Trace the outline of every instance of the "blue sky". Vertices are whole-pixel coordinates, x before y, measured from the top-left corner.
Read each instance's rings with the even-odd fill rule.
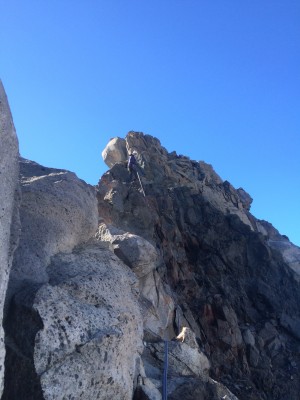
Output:
[[[52,167],[69,169],[89,183],[96,184],[106,169],[100,154],[110,138],[117,136],[124,137],[129,130],[140,131],[156,136],[167,149],[211,164],[222,179],[230,181],[236,188],[243,187],[254,199],[251,211],[258,218],[267,220],[296,244],[300,246],[300,178],[300,2],[289,0],[92,0],[6,1],[0,0],[0,76],[6,89],[18,134],[22,156]]]

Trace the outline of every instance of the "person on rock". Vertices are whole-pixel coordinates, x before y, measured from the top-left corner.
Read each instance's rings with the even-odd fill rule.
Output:
[[[130,152],[127,167],[127,168],[130,173],[130,178],[132,181],[133,177],[135,179],[137,171],[137,162],[134,155],[131,153]]]

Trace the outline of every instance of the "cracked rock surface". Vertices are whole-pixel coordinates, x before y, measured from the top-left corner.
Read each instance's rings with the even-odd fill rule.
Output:
[[[75,246],[87,240],[94,235],[97,227],[98,219],[94,189],[78,178],[75,174],[68,171],[44,167],[32,161],[21,158],[19,163],[20,167],[20,179],[22,194],[22,201],[20,209],[21,231],[19,245],[15,252],[8,290],[7,298],[10,297],[21,288],[26,280],[37,283],[43,283],[48,281],[46,269],[52,256],[60,252],[71,252]]]
[[[43,329],[38,332],[35,339],[34,361],[36,372],[40,375],[41,385],[46,399],[71,398],[108,399],[115,398],[130,399],[132,394],[135,370],[142,347],[142,322],[137,300],[137,280],[134,274],[106,249],[100,243],[95,242],[75,251],[70,255],[62,254],[54,257],[48,269],[50,277],[49,284],[43,285],[37,293],[33,307],[39,314],[43,323]]]
[[[109,169],[94,188],[79,179],[71,172],[44,167],[24,159],[20,160],[20,181],[23,199],[19,208],[21,225],[20,240],[14,255],[6,299],[4,326],[6,351],[4,392],[1,400],[56,400],[79,399],[162,400],[162,380],[166,357],[164,344],[168,342],[168,398],[172,400],[288,400],[298,400],[300,389],[300,299],[298,265],[299,249],[266,222],[257,220],[250,212],[252,198],[243,188],[236,189],[227,181],[223,181],[209,164],[167,151],[156,138],[137,132],[129,132],[125,138],[112,139],[103,154]],[[129,153],[134,153],[139,166],[139,176],[130,176],[125,165]],[[11,225],[7,223],[5,233],[7,239]],[[13,232],[19,226],[13,221]]]
[[[196,392],[199,399],[219,399],[218,384],[228,388],[232,394],[225,393],[220,397],[233,396],[245,400],[297,400],[300,389],[300,306],[300,299],[298,265],[299,249],[266,223],[258,220],[250,212],[252,198],[243,188],[236,189],[227,181],[223,181],[209,164],[167,151],[155,137],[138,132],[129,132],[123,141],[128,153],[133,152],[142,172],[140,176],[145,196],[138,180],[131,179],[123,162],[116,162],[100,180],[97,189],[99,208],[104,223],[142,237],[151,243],[162,259],[162,263],[154,271],[159,277],[160,284],[173,300],[174,307],[169,318],[177,335],[184,325],[195,333],[199,345],[210,363],[209,383],[199,383],[199,377],[176,377],[178,385],[168,392],[173,399],[189,396]],[[162,365],[157,364],[158,353],[153,344],[143,356],[145,367],[143,382],[150,382],[161,391],[158,380],[162,375]],[[170,324],[157,338],[144,323],[144,337],[148,343],[171,338]],[[141,399],[150,397],[150,385],[140,385]],[[161,289],[153,282],[156,288],[153,292],[159,293]],[[157,395],[154,389],[153,398]]]

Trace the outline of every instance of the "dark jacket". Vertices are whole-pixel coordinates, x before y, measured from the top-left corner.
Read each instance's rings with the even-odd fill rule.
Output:
[[[128,163],[128,169],[130,170],[135,167],[132,166],[135,166],[137,163],[135,158],[133,154],[129,156]]]

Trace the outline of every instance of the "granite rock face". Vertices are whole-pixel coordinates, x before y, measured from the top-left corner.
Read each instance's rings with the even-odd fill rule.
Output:
[[[111,249],[135,274],[139,278],[140,306],[142,310],[144,331],[153,336],[162,337],[167,330],[171,335],[175,335],[173,328],[173,318],[175,306],[173,298],[167,293],[171,291],[162,281],[157,269],[163,265],[163,261],[159,253],[151,243],[139,236],[122,231],[114,227],[101,223],[96,236],[106,243],[109,243]]]
[[[298,265],[298,249],[266,222],[257,220],[250,212],[252,197],[241,188],[236,189],[227,181],[223,181],[209,164],[167,151],[156,138],[136,132],[129,132],[125,139],[112,139],[102,155],[111,169],[103,175],[95,189],[70,172],[41,166],[28,160],[20,159],[20,181],[23,199],[20,208],[21,233],[17,249],[13,252],[18,224],[6,216],[17,217],[15,190],[18,184],[6,168],[5,176],[12,194],[6,200],[10,207],[6,215],[5,235],[1,239],[8,266],[13,260],[6,298],[6,315],[4,321],[6,350],[3,400],[107,399],[162,400],[162,379],[168,346],[168,399],[233,400],[297,400],[300,392],[300,299]],[[129,153],[134,153],[139,166],[140,176],[130,176],[125,165]],[[7,163],[15,158],[7,157]]]
[[[163,261],[154,271],[160,278],[160,288],[152,280],[158,294],[162,287],[173,299],[174,307],[168,320],[173,321],[174,332],[179,332],[183,326],[190,327],[210,363],[209,377],[216,383],[212,390],[197,377],[182,381],[183,377],[179,376],[182,387],[178,387],[168,394],[178,399],[187,389],[199,393],[199,398],[218,398],[217,385],[225,385],[237,398],[248,400],[297,398],[300,387],[299,373],[300,369],[299,336],[300,297],[298,277],[289,257],[274,245],[274,236],[249,212],[252,199],[242,188],[236,189],[227,181],[223,181],[208,163],[194,161],[163,148],[158,139],[140,133],[130,132],[125,138],[127,153],[133,152],[143,173],[141,179],[145,196],[138,180],[131,180],[124,164],[115,159],[115,164],[100,180],[97,188],[99,207],[103,223],[114,226],[132,235],[138,235],[151,243]],[[145,371],[143,382],[149,383],[139,398],[150,398],[150,386],[158,388],[157,379],[162,373],[162,365]],[[144,325],[144,337],[149,346],[156,341],[172,338],[172,331],[168,327],[155,338]],[[158,350],[142,354],[145,365],[154,365]],[[294,256],[300,249],[290,244]],[[278,234],[277,241],[286,242],[286,238]]]
[[[44,167],[30,161],[20,159],[20,171],[23,200],[20,209],[22,230],[18,247],[15,252],[6,300],[6,310],[5,327],[7,352],[5,361],[6,375],[2,400],[9,399],[63,399],[67,398],[102,399],[120,398],[131,400],[141,362],[143,327],[143,321],[138,300],[139,286],[135,273],[114,255],[107,242],[94,238],[98,225],[98,214],[95,190],[70,172]]]
[[[105,148],[102,153],[102,157],[105,162],[108,166],[108,167],[112,167],[116,162],[125,162],[127,158],[126,145],[125,140],[121,138],[118,137],[116,138],[111,139]]]
[[[49,276],[47,269],[53,256],[62,253],[71,253],[77,245],[87,242],[96,232],[98,221],[98,214],[95,193],[94,189],[76,177],[73,173],[56,169],[46,168],[28,160],[20,159],[20,180],[22,192],[22,202],[20,206],[21,233],[19,243],[14,255],[13,263],[6,298],[6,316],[4,324],[6,333],[6,344],[7,354],[5,363],[6,367],[5,387],[3,397],[11,399],[43,398],[39,371],[35,366],[33,356],[36,351],[36,335],[43,327],[44,322],[38,310],[34,308],[35,298],[41,287],[49,284]]]
[[[7,360],[7,377],[3,399],[64,399],[68,398],[85,399],[106,399],[117,398],[128,400],[132,398],[134,384],[142,350],[143,325],[137,298],[138,294],[138,282],[134,273],[115,256],[111,252],[105,244],[95,240],[91,241],[75,248],[72,253],[60,253],[52,257],[51,262],[47,268],[49,279],[48,283],[27,285],[26,289],[22,289],[12,300],[6,331],[10,334],[8,343],[9,353]]]
[[[44,167],[32,161],[20,159],[20,178],[22,193],[22,202],[20,210],[21,225],[22,227],[19,245],[15,253],[10,279],[8,297],[10,297],[23,286],[24,281],[30,281],[34,283],[43,283],[48,281],[48,276],[46,270],[52,256],[60,252],[71,252],[74,247],[92,237],[97,229],[98,219],[94,189],[77,178],[75,174],[67,171]]]
[[[4,334],[2,326],[3,320],[3,312],[5,297],[12,261],[13,254],[18,241],[19,229],[19,223],[18,206],[20,201],[19,184],[19,166],[18,162],[19,156],[19,151],[18,142],[7,98],[1,80],[0,83],[0,202],[1,206],[0,217],[0,398],[3,390],[4,362],[5,355],[4,338]]]
[[[142,348],[142,321],[137,299],[137,277],[115,257],[100,243],[95,242],[78,249],[72,253],[55,256],[48,268],[50,279],[49,284],[43,285],[37,293],[33,307],[41,317],[44,328],[38,332],[35,339],[34,363],[46,399],[70,398],[101,399],[121,398],[131,400],[135,375]]]

